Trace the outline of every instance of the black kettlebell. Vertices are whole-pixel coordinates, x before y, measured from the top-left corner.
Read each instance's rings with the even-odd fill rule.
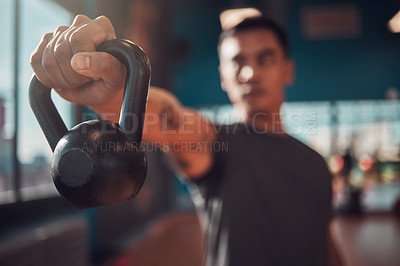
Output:
[[[41,84],[34,75],[31,80],[29,92],[30,105],[54,154],[51,163],[51,172],[54,183],[60,194],[70,203],[77,208],[81,209],[102,206],[122,202],[131,199],[138,193],[144,182],[147,170],[147,162],[141,144],[143,126],[150,76],[150,64],[148,58],[140,47],[127,40],[110,40],[101,44],[96,50],[109,53],[114,56],[125,65],[127,75],[123,101],[119,123],[103,120],[93,120],[84,122],[74,127],[69,132],[53,103],[50,96],[51,89]]]

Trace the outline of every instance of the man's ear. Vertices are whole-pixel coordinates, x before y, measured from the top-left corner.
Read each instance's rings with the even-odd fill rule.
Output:
[[[285,79],[287,87],[288,86],[292,86],[294,84],[295,80],[295,61],[294,63],[293,59],[287,59],[286,68]]]
[[[220,78],[220,82],[222,90],[225,92],[226,92],[226,89],[225,88],[223,75],[221,71],[221,66],[219,65],[218,69]]]

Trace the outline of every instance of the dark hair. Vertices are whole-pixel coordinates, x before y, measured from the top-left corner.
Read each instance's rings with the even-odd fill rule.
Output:
[[[231,37],[235,35],[235,33],[241,32],[253,29],[263,28],[272,31],[276,36],[283,50],[286,57],[289,57],[290,55],[289,38],[287,32],[284,27],[279,24],[271,19],[266,17],[251,17],[245,19],[241,22],[235,26],[229,29],[222,31],[219,38],[218,45],[218,53],[220,53],[221,44],[226,38]]]

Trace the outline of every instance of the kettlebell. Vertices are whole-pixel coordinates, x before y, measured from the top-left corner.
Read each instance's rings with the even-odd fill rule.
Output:
[[[149,59],[140,47],[127,40],[110,40],[102,43],[96,50],[109,53],[118,59],[126,68],[126,81],[119,123],[100,119],[82,122],[68,131],[66,126],[54,105],[51,99],[51,89],[43,85],[34,74],[31,80],[29,88],[29,98],[31,107],[53,152],[51,163],[51,174],[56,188],[63,198],[78,209],[90,208],[113,204],[130,200],[138,193],[144,182],[147,170],[147,161],[141,142],[150,76],[150,66]]]

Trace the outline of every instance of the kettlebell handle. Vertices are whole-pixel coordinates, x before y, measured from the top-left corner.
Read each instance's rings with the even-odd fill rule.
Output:
[[[117,58],[126,68],[126,75],[125,88],[119,122],[119,126],[124,132],[130,141],[138,145],[142,139],[143,126],[146,107],[148,90],[150,79],[150,63],[148,58],[141,48],[135,44],[127,40],[115,40],[117,39],[104,42],[96,48],[97,51],[106,52]],[[68,131],[66,126],[51,99],[51,89],[42,84],[34,74],[29,85],[29,99],[31,107],[50,146],[53,152],[58,142]]]

